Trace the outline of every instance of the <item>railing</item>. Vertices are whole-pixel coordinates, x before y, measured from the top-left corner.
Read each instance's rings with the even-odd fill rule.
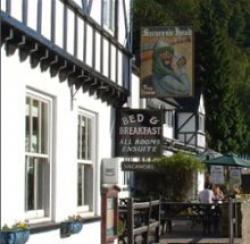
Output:
[[[155,242],[159,242],[160,212],[160,202],[159,200],[144,202],[134,202],[134,198],[122,199],[122,204],[120,204],[119,211],[120,221],[125,224],[125,228],[123,232],[119,237],[119,243],[125,243],[134,244],[140,236],[143,242],[144,243],[149,243],[151,237]]]
[[[120,222],[124,224],[125,228],[120,237],[120,243],[133,244],[138,242],[149,243],[151,233],[151,239],[155,242],[159,242],[159,239],[166,238],[171,244],[171,240],[184,238],[203,239],[220,239],[220,243],[227,243],[231,244],[236,243],[236,239],[241,238],[241,203],[230,199],[226,202],[222,203],[208,204],[203,204],[196,202],[168,202],[159,200],[146,202],[136,202],[131,198],[121,200],[124,204],[120,204],[119,210]],[[139,236],[142,240],[138,240]]]
[[[189,202],[162,202],[161,205],[162,212],[161,219],[162,226],[161,233],[169,237],[167,238],[186,237],[190,237],[194,236],[202,238],[226,238],[228,243],[232,244],[234,242],[234,238],[241,238],[241,218],[240,203],[230,199],[227,202],[210,204],[193,203]],[[185,221],[185,227],[181,226]]]

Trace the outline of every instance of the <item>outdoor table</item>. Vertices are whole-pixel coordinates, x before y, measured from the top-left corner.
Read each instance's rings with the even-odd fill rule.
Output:
[[[191,227],[192,228],[198,223],[203,223],[203,233],[210,233],[212,225],[215,233],[218,231],[218,227],[220,214],[220,203],[205,204],[197,202],[163,202],[162,212],[161,217],[162,220],[167,222],[169,231],[170,233],[172,230],[172,226],[171,222],[174,220],[189,220],[192,222]]]

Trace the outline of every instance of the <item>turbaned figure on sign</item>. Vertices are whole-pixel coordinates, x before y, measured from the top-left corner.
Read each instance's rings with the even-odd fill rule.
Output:
[[[193,53],[192,32],[189,27],[149,27],[144,29],[142,33],[141,54],[141,97],[157,97],[161,98],[170,97],[185,97],[192,96],[193,78]]]

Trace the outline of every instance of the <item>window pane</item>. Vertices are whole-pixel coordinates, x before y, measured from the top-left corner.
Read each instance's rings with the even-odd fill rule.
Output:
[[[86,127],[87,134],[86,151],[86,158],[87,160],[91,160],[91,121],[92,120],[88,119],[85,121],[87,122],[86,125],[87,129]]]
[[[28,96],[26,99],[25,117],[25,151],[28,152],[30,151],[30,99]]]
[[[89,160],[91,160],[91,152],[92,134],[91,119],[86,117],[82,115],[79,115],[78,118],[78,149],[77,156],[78,154],[78,159]]]
[[[38,102],[37,100],[33,100],[32,111],[32,152],[38,152],[38,124],[39,122],[38,117],[39,111],[38,106]]]
[[[115,8],[115,4],[114,0],[110,0],[110,13],[109,28],[112,30],[114,30],[114,19],[115,15],[114,12]]]
[[[78,115],[78,136],[77,140],[78,142],[78,146],[77,155],[78,159],[81,159],[81,117],[82,116]]]
[[[92,166],[86,165],[85,164],[84,173],[84,205],[88,205],[90,209],[91,210],[92,210],[93,204],[93,171]]]
[[[78,165],[78,195],[77,202],[78,206],[82,206],[83,204],[83,193],[82,195],[83,191],[83,167],[82,165]]]
[[[26,205],[26,210],[33,210],[44,209],[44,202],[45,184],[46,178],[47,180],[49,176],[46,173],[46,169],[47,163],[46,165],[45,159],[30,157],[26,157],[26,188],[25,186],[26,192],[26,200],[25,207]]]
[[[48,140],[49,114],[49,107],[48,109],[49,104],[48,103],[39,101],[30,97],[26,97],[26,106],[25,129],[25,148],[26,152],[32,152],[46,154],[48,153]]]
[[[84,206],[82,205],[89,206],[89,210],[92,210],[93,208],[93,171],[92,166],[84,164],[78,164],[78,197],[77,202],[78,206]]]
[[[108,9],[108,2],[107,4],[108,0],[103,0],[103,24],[107,26],[108,24],[108,14],[109,16]]]
[[[44,208],[43,203],[43,193],[45,172],[45,167],[46,163],[41,159],[40,160],[36,159],[36,193],[36,209],[42,209]]]
[[[82,132],[81,139],[82,148],[81,146],[82,152],[81,159],[87,159],[86,156],[86,148],[87,144],[86,139],[86,118],[83,116],[81,116],[81,128]]]
[[[113,0],[103,0],[103,24],[109,28],[110,30],[114,30],[114,22],[115,12],[114,14],[115,8],[115,1]]]
[[[34,164],[33,160],[30,159],[32,158],[26,157],[26,210],[33,210],[34,208],[34,176],[35,178],[34,169]]]
[[[48,153],[47,143],[48,127],[48,104],[44,103],[42,103],[41,108],[41,117],[42,115],[41,122],[41,153],[45,154]]]

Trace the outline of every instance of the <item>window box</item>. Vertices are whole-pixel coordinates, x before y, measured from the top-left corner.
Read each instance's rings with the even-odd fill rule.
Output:
[[[17,230],[13,230],[1,231],[0,234],[0,243],[3,244],[23,244],[27,242],[29,238],[30,232],[29,230],[15,229]]]

